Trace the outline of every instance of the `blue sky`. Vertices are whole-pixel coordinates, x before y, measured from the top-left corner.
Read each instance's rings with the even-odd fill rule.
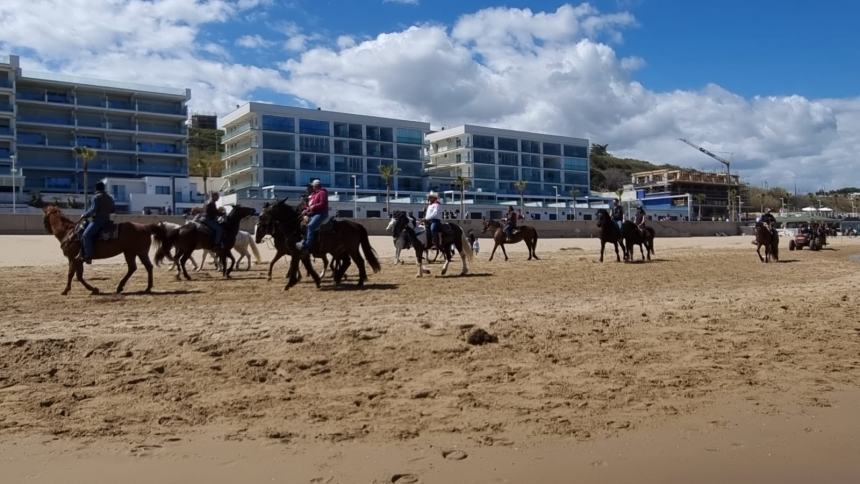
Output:
[[[191,110],[224,114],[250,100],[428,121],[435,127],[468,123],[589,138],[593,143],[607,143],[615,154],[711,170],[720,169],[712,160],[679,143],[682,136],[711,150],[730,154],[734,168],[747,182],[798,187],[802,191],[845,185],[860,186],[860,86],[860,58],[856,51],[860,41],[860,2],[741,1],[595,0],[589,4],[557,1],[512,2],[432,0],[40,0],[1,0],[0,5],[0,52],[21,53],[23,68],[192,89]]]

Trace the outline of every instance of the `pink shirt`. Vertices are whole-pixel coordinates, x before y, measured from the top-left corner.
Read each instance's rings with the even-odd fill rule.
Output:
[[[320,214],[327,215],[329,210],[328,203],[328,196],[327,191],[323,188],[321,188],[314,192],[309,196],[308,203],[307,213],[311,215]]]

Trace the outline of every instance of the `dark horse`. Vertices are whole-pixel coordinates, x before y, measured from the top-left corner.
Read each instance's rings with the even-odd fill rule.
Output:
[[[642,260],[651,260],[651,256],[654,252],[653,243],[655,235],[654,228],[646,226],[641,232],[636,224],[630,221],[625,221],[622,226],[622,231],[624,238],[624,247],[625,255],[624,259],[632,263],[634,256],[634,245],[638,245],[642,256]]]
[[[539,259],[535,251],[538,238],[537,232],[533,227],[525,225],[517,227],[519,230],[509,240],[507,237],[500,222],[493,220],[484,220],[482,234],[492,230],[495,245],[488,260],[492,261],[497,248],[501,247],[506,261],[509,260],[504,247],[505,243],[517,243],[521,241],[525,242],[529,253],[528,260]]]
[[[150,292],[153,285],[152,263],[149,258],[149,251],[151,243],[151,235],[157,231],[158,225],[146,225],[130,222],[118,223],[118,237],[111,240],[97,240],[94,247],[93,259],[103,259],[113,257],[120,254],[124,255],[128,268],[126,275],[122,278],[116,289],[117,294],[122,292],[126,283],[137,268],[135,259],[139,258],[146,269],[148,278],[145,292]],[[53,205],[48,205],[43,208],[43,222],[46,230],[53,235],[60,241],[62,250],[68,261],[68,274],[66,287],[61,293],[66,296],[71,288],[72,276],[76,275],[77,280],[93,294],[99,294],[99,289],[86,282],[83,278],[83,262],[76,259],[80,251],[81,239],[75,235],[77,224],[71,220],[63,216],[61,210]]]
[[[768,225],[761,223],[757,223],[755,229],[755,243],[757,247],[757,253],[761,262],[769,263],[771,258],[778,262],[778,253],[779,239],[777,231]],[[765,255],[763,258],[760,251],[763,245],[765,248]]]
[[[605,209],[599,209],[597,212],[597,225],[600,229],[600,241],[601,245],[600,258],[600,262],[603,262],[605,246],[607,242],[613,243],[615,250],[617,261],[622,262],[618,250],[619,243],[625,255],[625,260],[627,260],[627,252],[624,245],[622,233],[617,226],[611,219],[609,212]]]
[[[274,204],[266,204],[258,220],[255,230],[256,243],[260,243],[265,235],[269,235],[273,238],[277,252],[269,267],[268,277],[270,281],[274,263],[284,255],[292,256],[287,275],[289,280],[284,290],[288,289],[299,282],[298,262],[303,264],[308,274],[314,281],[317,287],[320,287],[321,279],[313,267],[308,254],[302,254],[295,246],[297,242],[301,241],[301,224],[299,212],[289,205],[284,200]]]
[[[264,223],[262,214],[255,227],[255,242],[258,244],[262,243],[263,238],[267,235],[271,236],[275,247],[276,252],[269,265],[267,279],[271,282],[273,269],[276,262],[285,255],[296,256],[295,244],[301,239],[289,241],[277,222],[272,221],[271,217],[267,216]],[[324,278],[329,267],[333,273],[336,269],[334,262],[333,260],[330,268],[328,258],[323,255],[323,272],[319,277]],[[264,208],[268,208],[271,205],[267,203]],[[311,273],[307,272],[310,278]]]
[[[165,257],[179,259],[176,278],[180,280],[180,275],[184,275],[186,281],[191,279],[184,265],[196,249],[204,249],[214,252],[220,261],[221,272],[225,277],[229,278],[235,263],[231,251],[238,233],[240,223],[242,219],[255,213],[254,208],[236,205],[225,218],[222,236],[222,247],[215,247],[210,230],[201,224],[194,222],[185,224],[176,229],[167,231],[164,238],[155,237],[159,245],[155,255],[155,263],[159,266]],[[176,252],[173,257],[170,256],[170,252],[175,246]],[[229,267],[225,262],[229,257],[230,261]]]
[[[394,223],[392,231],[393,236],[396,242],[402,241],[404,247],[410,247],[414,249],[417,263],[418,263],[418,271],[416,277],[422,277],[424,273],[429,273],[430,271],[424,267],[424,263],[426,251],[425,243],[416,234],[415,229],[409,224],[414,224],[414,220],[406,213],[401,211],[397,211],[392,214],[392,219]],[[399,256],[400,246],[397,246],[398,260]]]
[[[442,223],[440,226],[441,249],[437,247],[442,253],[445,258],[445,262],[440,275],[445,275],[453,256],[453,249],[456,249],[460,254],[462,262],[462,269],[460,275],[467,275],[469,271],[468,263],[473,261],[474,255],[470,244],[463,230],[459,225],[452,223]],[[429,240],[430,235],[429,226],[426,233]]]
[[[359,272],[358,287],[363,287],[367,279],[367,274],[365,264],[365,257],[374,273],[379,272],[381,268],[375,252],[371,247],[367,230],[361,225],[352,221],[340,220],[331,220],[321,225],[316,243],[310,252],[317,258],[322,258],[327,254],[331,254],[337,263],[333,276],[336,284],[341,282],[351,262],[355,262]],[[302,239],[303,230],[300,224],[299,212],[282,201],[266,208],[264,214],[269,213],[266,219],[275,222],[288,243],[293,245]],[[297,282],[298,261],[294,257],[290,267],[288,288]],[[274,231],[271,236],[278,237],[278,231]]]

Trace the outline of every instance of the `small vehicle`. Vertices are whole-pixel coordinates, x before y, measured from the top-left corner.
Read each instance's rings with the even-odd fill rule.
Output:
[[[799,230],[789,242],[789,251],[800,250],[807,246],[810,250],[816,251],[821,250],[826,243],[826,237],[817,230],[805,228],[800,230]]]

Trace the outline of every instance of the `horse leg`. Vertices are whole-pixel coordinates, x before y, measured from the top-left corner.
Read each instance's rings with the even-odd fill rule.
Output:
[[[351,263],[349,255],[340,258],[341,263],[339,268],[334,272],[334,279],[336,285],[340,284],[347,269]]]
[[[509,259],[506,253],[505,244],[500,244],[500,249],[501,247],[505,260],[506,261],[510,260]]]
[[[203,253],[203,254],[200,265],[198,266],[195,265],[195,267],[194,271],[197,272],[203,270],[205,263],[207,255],[209,255],[209,251],[205,249],[204,248]],[[216,258],[213,254],[212,258],[216,260]]]
[[[68,275],[67,280],[67,284],[65,288],[61,294],[63,295],[67,295],[71,288],[71,284],[73,276],[75,273],[75,263],[73,259],[69,259]]]
[[[352,255],[352,259],[355,263],[359,271],[358,287],[363,288],[364,284],[367,279],[367,275],[366,271],[365,262],[357,247]]]
[[[645,259],[645,255],[643,247],[643,244],[638,244],[638,245],[640,249],[640,253],[644,262]]]
[[[305,267],[306,271],[314,281],[317,288],[319,288],[321,283],[321,278],[316,272],[312,264],[311,265],[310,256],[301,258],[302,263]],[[298,269],[295,270],[296,274],[300,274],[299,273]]]
[[[604,253],[606,241],[603,239],[601,239],[601,246],[599,262],[600,260],[601,264],[604,260]]]
[[[144,292],[146,293],[150,293],[152,289],[153,285],[153,265],[149,258],[149,254],[145,252],[138,256],[140,260],[147,272],[147,286]]]
[[[496,240],[495,243],[494,247],[491,252],[491,255],[488,260],[491,261],[493,260],[493,257],[496,250],[499,246],[499,244]]]
[[[760,262],[765,262],[763,257],[762,256],[760,251],[761,249],[761,244],[757,242],[757,254],[760,260]]]
[[[191,279],[187,271],[187,269],[185,265],[187,261],[190,257],[190,253],[183,253],[180,259],[180,266],[182,274],[185,278],[187,280],[191,280]],[[178,275],[176,279],[179,279]]]
[[[232,251],[226,251],[225,255],[223,259],[222,263],[226,268],[224,273],[225,277],[230,278],[230,275],[236,265],[236,261],[231,252]],[[229,267],[226,267],[227,257],[231,261]]]
[[[136,271],[137,267],[135,259],[136,259],[136,255],[131,253],[124,254],[127,263],[128,269],[126,274],[121,280],[119,284],[116,289],[116,293],[118,294],[122,292],[126,283],[133,273]]]
[[[292,257],[289,266],[287,274],[288,281],[284,288],[285,291],[297,284],[298,280],[297,273],[298,275],[298,266],[300,259],[297,257]],[[302,262],[304,262],[305,258],[302,258]]]
[[[272,277],[273,267],[278,260],[285,254],[279,250],[275,255],[269,266],[267,278],[268,281],[271,281]]]
[[[446,248],[443,252],[443,256],[445,260],[441,273],[444,276],[446,273],[451,260],[451,254],[447,251],[450,250]]]
[[[193,257],[193,255],[190,255],[189,258],[190,262],[191,262],[195,272],[199,270],[199,268],[202,268],[202,262],[198,267],[198,265]]]
[[[101,293],[97,287],[91,285],[84,280],[83,275],[83,262],[76,262],[75,267],[76,279],[86,288],[91,292],[91,294],[95,295]]]
[[[461,258],[462,265],[462,269],[460,275],[464,276],[469,274],[469,268],[467,262],[466,256],[462,246],[461,246],[457,248],[460,256]]]
[[[530,242],[530,250],[532,255],[535,260],[539,260],[541,259],[537,256],[536,251],[537,238],[533,238]]]
[[[619,255],[618,244],[618,242],[613,242],[615,250],[617,261],[617,262],[621,262],[621,259]],[[624,250],[623,244],[622,246],[622,250]],[[625,254],[625,261],[626,259],[626,252]]]

